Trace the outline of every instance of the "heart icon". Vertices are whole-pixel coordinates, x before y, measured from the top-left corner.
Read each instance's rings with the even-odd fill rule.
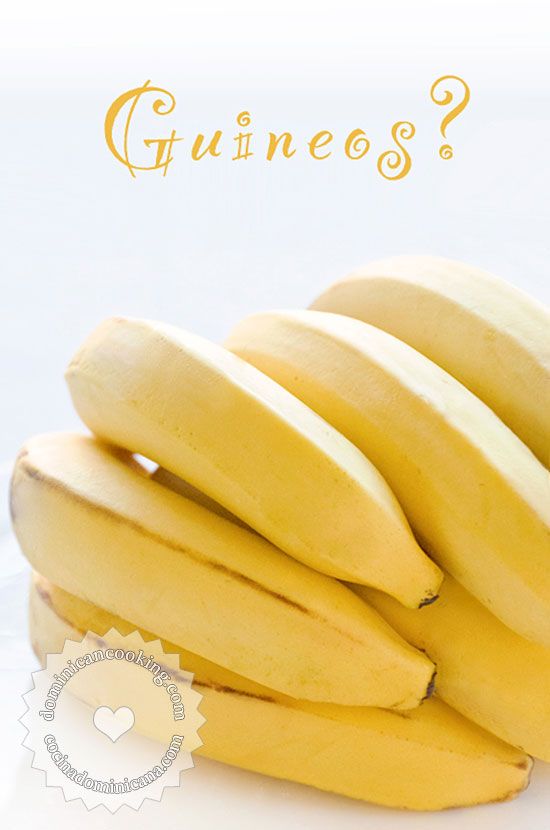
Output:
[[[114,743],[124,734],[132,729],[135,720],[133,711],[129,707],[123,706],[114,711],[110,708],[106,706],[100,706],[94,711],[93,722],[96,729],[106,735]]]

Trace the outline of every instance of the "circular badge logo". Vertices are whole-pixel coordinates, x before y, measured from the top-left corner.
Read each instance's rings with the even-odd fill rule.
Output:
[[[66,800],[81,799],[90,810],[100,804],[113,813],[124,805],[137,809],[145,798],[160,800],[165,787],[178,786],[181,772],[193,767],[191,752],[202,744],[197,732],[204,721],[198,709],[202,696],[192,688],[193,675],[179,669],[179,656],[165,652],[159,640],[146,642],[137,631],[123,636],[114,628],[101,637],[92,632],[87,632],[81,641],[66,640],[62,653],[48,654],[45,669],[33,673],[34,688],[23,696],[28,708],[21,721],[28,731],[23,744],[34,753],[33,766],[46,772],[46,785],[61,787]]]

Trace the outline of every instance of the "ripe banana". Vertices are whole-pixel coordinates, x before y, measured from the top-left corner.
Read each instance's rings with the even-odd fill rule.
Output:
[[[179,653],[181,668],[194,673],[194,687],[203,694],[200,710],[206,719],[199,732],[204,744],[197,752],[223,762],[279,778],[290,779],[322,789],[388,806],[418,810],[431,810],[511,799],[527,786],[532,760],[470,722],[433,697],[411,712],[399,713],[378,709],[298,701],[243,678],[169,642],[162,643],[166,651]],[[113,626],[123,635],[135,631],[135,625],[105,612],[90,603],[77,599],[39,577],[31,593],[31,637],[36,653],[43,662],[46,654],[62,650],[65,638],[80,639],[88,629],[103,637]],[[143,631],[143,639],[153,639],[157,636]]]
[[[457,711],[507,742],[538,758],[550,762],[550,649],[521,637],[503,624],[450,576],[446,574],[437,602],[428,609],[407,609],[390,597],[374,589],[350,584],[350,588],[372,606],[411,644],[429,654],[438,666],[437,694]],[[204,495],[187,490],[185,483],[160,468],[152,477],[179,491],[187,492],[200,503]],[[221,508],[212,502],[212,510]],[[518,695],[518,683],[522,691]]]
[[[438,665],[438,695],[462,714],[504,740],[543,760],[550,762],[550,649],[524,639],[504,625],[448,575],[444,581],[438,602],[420,612],[402,608],[398,603],[380,592],[355,585],[354,590],[376,608],[394,628],[415,646],[426,650]]]
[[[377,610],[411,644],[429,654],[438,666],[437,694],[457,711],[507,742],[538,758],[550,762],[550,649],[521,637],[503,624],[450,576],[446,574],[437,603],[424,610],[407,609],[390,597],[374,589],[350,584],[350,588]],[[200,502],[205,497],[197,491],[192,492],[178,479],[160,468],[152,477],[179,491]],[[212,502],[212,510],[224,509]]]
[[[445,371],[399,339],[368,324],[344,316],[316,311],[257,314],[236,326],[226,346],[283,385],[332,424],[361,449],[379,469],[395,492],[423,548],[507,625],[524,636],[550,647],[550,494],[548,472],[509,428],[483,403]]]
[[[550,315],[545,307],[521,291],[488,273],[460,262],[429,256],[399,256],[371,263],[328,289],[311,305],[314,309],[348,315],[381,328],[401,339],[447,370],[494,410],[499,416],[525,443],[545,465],[550,466]]]
[[[68,368],[67,379],[76,409],[88,427],[103,439],[148,457],[214,499],[291,556],[328,575],[378,587],[412,608],[435,598],[442,574],[419,548],[398,503],[381,475],[356,447],[280,386],[223,348],[171,326],[141,320],[115,319],[104,322],[87,340]]]
[[[195,652],[245,676],[297,698],[361,705],[374,705],[407,709],[415,706],[432,690],[434,666],[426,655],[411,647],[347,587],[298,563],[261,538],[159,484],[122,452],[100,444],[91,437],[57,434],[34,438],[23,450],[14,469],[11,496],[14,529],[25,555],[36,569],[59,586],[168,639],[189,646]]]

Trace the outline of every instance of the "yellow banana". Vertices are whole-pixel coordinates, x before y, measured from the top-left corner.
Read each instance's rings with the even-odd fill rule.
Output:
[[[438,666],[438,695],[464,715],[504,740],[550,763],[550,649],[524,639],[504,625],[453,579],[446,576],[437,603],[419,612],[403,608],[381,592],[355,585],[354,590],[378,610],[397,631],[414,645],[427,651]]]
[[[446,574],[437,602],[428,609],[407,609],[390,597],[374,589],[350,584],[350,588],[372,606],[410,643],[428,653],[438,666],[437,694],[459,712],[505,741],[540,759],[550,762],[550,649],[522,637],[503,624],[450,576]],[[205,497],[197,491],[192,492],[175,477],[160,468],[154,478],[200,502]],[[224,510],[213,502],[210,509]]]
[[[206,719],[199,732],[204,744],[197,752],[223,762],[279,778],[290,779],[322,789],[388,806],[418,810],[431,810],[511,799],[527,786],[532,760],[468,721],[441,702],[433,698],[407,714],[378,709],[299,701],[247,680],[169,642],[162,643],[166,651],[179,653],[181,668],[194,673],[194,687],[203,694],[200,710]],[[113,626],[123,635],[135,630],[135,625],[105,612],[90,603],[75,598],[39,577],[31,593],[31,637],[36,654],[44,661],[46,654],[62,650],[65,638],[80,639],[88,629],[104,637]],[[154,639],[156,635],[141,631],[144,640]]]
[[[384,620],[346,587],[288,557],[265,540],[155,482],[120,450],[113,450],[89,437],[54,433],[31,440],[19,456],[12,481],[11,500],[14,528],[25,555],[38,571],[69,592],[93,600],[106,609],[252,679],[297,698],[361,705],[378,705],[405,709],[416,706],[431,691],[434,666],[428,658],[405,642]]]
[[[546,308],[523,292],[492,275],[463,263],[432,256],[401,256],[370,263],[349,277],[334,284],[313,303],[312,308],[347,315],[382,328],[409,344],[445,369],[489,405],[538,457],[541,462],[550,466],[550,315]]]
[[[293,392],[358,446],[381,471],[397,496],[422,546],[501,620],[523,636],[550,647],[550,495],[548,471],[510,429],[488,407],[449,374],[408,345],[384,331],[352,318],[318,311],[260,313],[240,323],[230,335],[226,346]]]
[[[457,711],[507,742],[538,758],[550,762],[550,649],[522,637],[503,624],[450,576],[446,574],[437,602],[428,609],[407,609],[386,594],[365,586],[349,585],[353,590],[373,607],[410,643],[428,653],[438,666],[437,694]],[[190,497],[202,501],[202,494],[190,491],[175,477],[159,468],[154,477],[179,491],[188,492]],[[224,509],[212,502],[211,509]]]
[[[77,410],[88,427],[102,438],[148,457],[214,499],[291,556],[328,575],[374,586],[391,594],[407,605],[416,607],[435,598],[442,574],[419,548],[398,503],[380,474],[358,449],[293,396],[257,370],[219,346],[170,326],[142,320],[115,319],[106,321],[89,337],[68,368],[67,381]]]

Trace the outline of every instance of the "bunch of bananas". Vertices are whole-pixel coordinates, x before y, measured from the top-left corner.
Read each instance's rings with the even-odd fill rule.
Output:
[[[136,630],[178,654],[203,696],[202,753],[224,762],[388,806],[424,810],[510,799],[527,786],[533,756],[550,761],[550,494],[547,464],[550,445],[550,317],[536,302],[500,280],[462,264],[429,257],[401,257],[372,264],[329,289],[308,310],[257,314],[236,325],[223,347],[165,324],[135,319],[110,319],[93,331],[68,367],[67,380],[76,410],[93,435],[53,434],[30,439],[17,458],[11,493],[13,524],[21,546],[35,572],[31,593],[31,636],[40,658],[85,631]]]

